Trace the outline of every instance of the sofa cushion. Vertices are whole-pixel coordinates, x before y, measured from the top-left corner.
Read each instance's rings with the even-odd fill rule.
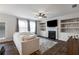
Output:
[[[20,35],[33,35],[33,33],[27,32],[20,32]]]
[[[33,35],[26,36],[28,35],[24,36],[23,37],[22,39],[23,41],[33,39],[37,36]]]

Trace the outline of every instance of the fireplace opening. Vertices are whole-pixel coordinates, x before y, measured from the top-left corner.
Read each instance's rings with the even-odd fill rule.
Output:
[[[56,40],[56,31],[48,31],[48,38],[51,39]]]

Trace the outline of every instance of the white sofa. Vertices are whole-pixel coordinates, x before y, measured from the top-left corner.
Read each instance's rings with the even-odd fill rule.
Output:
[[[39,50],[39,39],[36,37],[37,36],[31,33],[22,33],[16,32],[13,36],[13,40],[18,50],[20,55],[28,55],[38,50]]]

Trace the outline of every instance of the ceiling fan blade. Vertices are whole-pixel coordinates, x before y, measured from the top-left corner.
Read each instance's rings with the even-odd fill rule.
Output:
[[[44,16],[41,17],[46,18],[48,17],[44,15]]]
[[[42,13],[39,13],[39,16],[42,16]]]
[[[46,17],[44,13],[42,16],[43,18],[47,18],[47,15]]]
[[[45,16],[45,14],[41,15],[44,16]]]

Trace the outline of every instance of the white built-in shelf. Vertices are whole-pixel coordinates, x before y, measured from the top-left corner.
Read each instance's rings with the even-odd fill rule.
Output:
[[[41,31],[45,31],[46,29],[46,23],[44,23],[40,22],[40,29]]]
[[[79,22],[63,22],[65,23],[60,23],[63,24],[79,24]]]
[[[79,29],[79,27],[61,27],[61,29]]]
[[[61,24],[60,22],[61,28],[61,32],[75,32],[73,33],[77,32],[76,33],[78,32],[79,34],[79,18],[73,18],[73,19],[61,20]]]

